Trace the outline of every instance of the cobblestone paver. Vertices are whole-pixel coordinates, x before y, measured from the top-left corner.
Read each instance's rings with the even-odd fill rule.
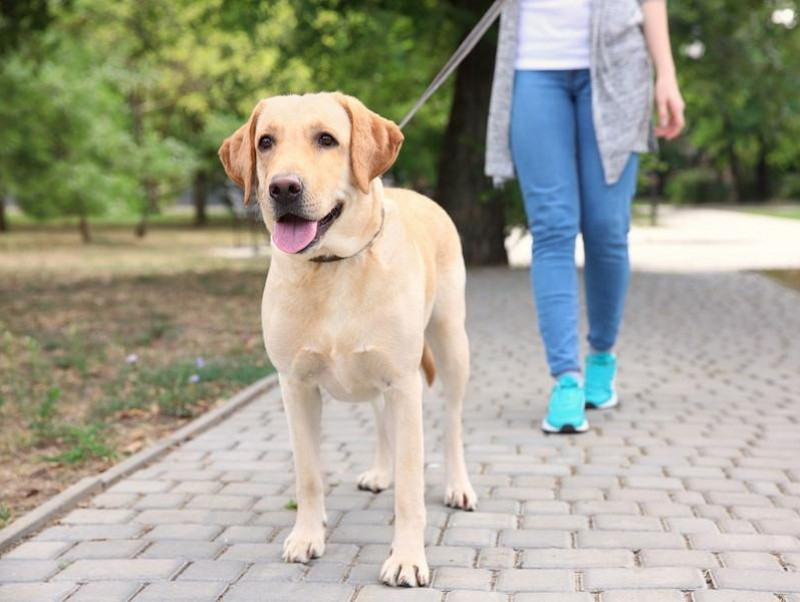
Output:
[[[332,402],[326,404],[323,449],[328,479],[328,546],[325,556],[307,566],[280,563],[281,544],[292,523],[293,475],[288,433],[277,393],[266,395],[224,422],[86,503],[0,558],[0,601],[143,601],[395,602],[800,602],[800,296],[754,274],[680,275],[634,275],[627,319],[619,349],[621,406],[613,411],[590,414],[592,432],[578,437],[543,436],[537,429],[550,385],[538,340],[526,272],[485,270],[470,273],[468,298],[473,374],[465,410],[467,459],[481,499],[478,513],[453,512],[442,505],[441,405],[436,388],[426,396],[426,433],[429,522],[427,537],[434,587],[419,591],[391,590],[378,584],[379,566],[387,555],[391,534],[393,490],[376,495],[356,490],[356,476],[369,465],[374,437],[370,407]]]

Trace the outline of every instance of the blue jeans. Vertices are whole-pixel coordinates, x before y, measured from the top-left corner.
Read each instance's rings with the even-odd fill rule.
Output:
[[[552,376],[580,369],[578,326],[579,313],[577,272],[574,259],[576,235],[582,232],[585,250],[584,274],[589,327],[588,341],[595,351],[610,350],[616,341],[630,277],[627,236],[630,224],[630,206],[635,192],[638,156],[633,152],[620,179],[612,185],[606,184],[593,124],[590,73],[585,70],[516,71],[511,122],[511,147],[533,241],[532,280],[539,324]]]

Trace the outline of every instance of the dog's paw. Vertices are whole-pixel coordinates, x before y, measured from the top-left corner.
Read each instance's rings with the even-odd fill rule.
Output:
[[[403,553],[393,550],[390,556],[383,564],[380,577],[383,583],[390,586],[409,587],[427,587],[430,583],[430,571],[426,559],[424,550],[414,553]]]
[[[386,471],[373,468],[361,474],[358,478],[358,489],[370,491],[374,493],[378,493],[390,487],[392,483],[392,474]]]
[[[308,563],[311,559],[321,557],[325,549],[324,528],[317,531],[301,530],[295,527],[284,542],[283,549],[283,558],[284,562],[293,563]]]
[[[474,511],[477,509],[478,501],[477,495],[469,481],[465,481],[460,484],[447,484],[444,500],[446,506],[468,511]]]

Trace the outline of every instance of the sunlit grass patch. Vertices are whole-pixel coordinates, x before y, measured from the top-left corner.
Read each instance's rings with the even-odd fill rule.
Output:
[[[763,272],[768,276],[791,288],[800,291],[800,269],[788,269],[786,270],[768,270]]]
[[[742,210],[745,212],[773,217],[776,217],[792,219],[800,219],[800,205],[777,205],[775,206],[751,207]]]

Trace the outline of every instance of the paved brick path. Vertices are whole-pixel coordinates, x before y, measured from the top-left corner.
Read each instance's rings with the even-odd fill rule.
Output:
[[[465,418],[469,465],[482,502],[478,513],[451,512],[441,504],[440,402],[431,394],[426,411],[429,500],[428,559],[434,572],[433,589],[396,591],[378,585],[377,578],[391,535],[392,490],[376,495],[356,490],[355,477],[369,465],[372,442],[371,408],[334,402],[326,406],[324,450],[330,486],[327,504],[330,524],[326,556],[308,566],[280,564],[281,543],[294,517],[284,506],[293,497],[291,459],[283,414],[276,394],[259,400],[158,463],[129,477],[4,556],[0,567],[0,601],[233,601],[392,602],[800,602],[800,296],[755,275],[636,275],[622,345],[621,408],[590,416],[594,430],[576,438],[545,437],[537,431],[549,384],[537,340],[526,272],[476,271],[469,277],[469,308],[474,370]]]

